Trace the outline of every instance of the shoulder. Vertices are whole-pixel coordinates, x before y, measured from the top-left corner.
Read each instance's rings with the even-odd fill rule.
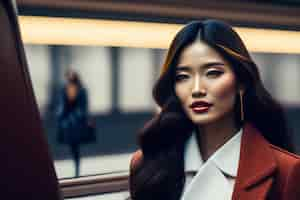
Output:
[[[130,171],[134,170],[138,167],[141,162],[143,158],[143,155],[142,150],[138,149],[140,150],[138,150],[135,152],[133,154],[131,158],[130,165]]]
[[[87,95],[87,89],[83,87],[80,87],[79,92],[79,94],[83,96]]]
[[[65,97],[66,95],[66,87],[64,86],[60,88],[59,87],[59,92],[58,93],[60,97]]]
[[[281,148],[274,145],[270,144],[270,147],[273,152],[274,155],[276,160],[281,167],[290,168],[291,168],[295,165],[297,165],[300,161],[300,156],[296,154],[289,152]]]
[[[270,148],[271,148],[274,154],[277,164],[278,168],[277,172],[278,174],[277,179],[280,184],[279,187],[281,188],[282,194],[285,199],[289,199],[292,200],[297,199],[300,195],[299,184],[300,186],[300,156],[289,152],[276,146],[270,144]]]
[[[288,173],[289,175],[291,171],[300,166],[300,156],[293,153],[287,151],[277,146],[270,144],[269,143],[269,147],[270,147],[272,151],[278,167],[280,172],[281,173],[285,176],[287,177]]]

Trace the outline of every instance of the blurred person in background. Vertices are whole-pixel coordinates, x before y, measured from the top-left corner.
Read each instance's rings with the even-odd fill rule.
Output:
[[[130,165],[130,192],[132,200],[220,200],[238,199],[243,200],[266,199],[279,200],[295,200],[300,198],[300,158],[292,153],[293,149],[287,129],[283,109],[271,96],[262,83],[257,66],[250,56],[243,42],[231,26],[224,22],[216,20],[192,21],[178,32],[171,44],[159,78],[153,89],[153,95],[156,102],[161,107],[161,112],[153,117],[140,132],[138,138],[140,149],[134,153]]]
[[[75,176],[78,177],[80,170],[80,145],[83,141],[81,140],[88,131],[88,102],[86,89],[82,85],[81,81],[78,74],[74,70],[70,70],[65,73],[66,83],[61,92],[59,101],[58,106],[58,110],[57,114],[58,118],[58,139],[59,143],[70,145],[71,153],[73,158],[75,162]]]

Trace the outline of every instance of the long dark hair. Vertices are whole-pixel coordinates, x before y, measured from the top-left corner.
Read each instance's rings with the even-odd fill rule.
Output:
[[[79,74],[75,71],[71,69],[70,69],[66,71],[65,74],[66,84],[73,84],[77,86],[79,88],[83,87],[82,86],[82,84]]]
[[[237,80],[241,85],[245,86],[244,101],[244,122],[248,122],[258,129],[269,142],[275,145],[288,150],[293,151],[286,125],[283,109],[270,95],[263,85],[256,65],[253,61],[238,34],[227,24],[221,21],[213,20],[207,20],[202,22],[198,21],[190,23],[179,31],[172,42],[162,69],[161,74],[153,89],[153,95],[156,102],[161,108],[161,112],[158,114],[140,131],[138,140],[143,154],[143,160],[131,171],[130,178],[130,191],[132,200],[178,200],[182,192],[185,180],[183,156],[184,146],[186,140],[189,136],[194,127],[193,123],[187,118],[182,109],[174,90],[175,78],[175,68],[177,64],[179,56],[183,49],[196,40],[200,39],[218,51],[231,64]],[[236,118],[240,123],[240,102],[237,101],[235,107]]]
[[[64,90],[63,95],[63,100],[68,103],[66,104],[68,109],[73,109],[80,104],[84,103],[86,98],[86,92],[84,88],[81,80],[79,74],[75,71],[71,69],[69,69],[69,70],[65,72],[65,76],[66,82],[65,87],[62,89]],[[77,89],[77,95],[74,101],[71,102],[67,96],[67,92],[66,92],[68,85],[75,85]]]

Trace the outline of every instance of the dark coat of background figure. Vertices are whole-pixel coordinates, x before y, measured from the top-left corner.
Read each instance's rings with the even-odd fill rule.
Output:
[[[87,98],[87,94],[85,89],[81,87],[78,92],[78,95],[73,103],[69,103],[67,98],[66,91],[65,93],[66,88],[64,87],[61,92],[59,101],[57,114],[58,118],[58,142],[64,144],[69,144],[71,145],[80,144],[82,136],[88,129],[87,124],[88,113],[87,106],[88,108]]]

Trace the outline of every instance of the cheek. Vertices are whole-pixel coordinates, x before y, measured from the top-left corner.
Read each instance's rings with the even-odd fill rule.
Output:
[[[178,98],[182,104],[183,103],[187,100],[187,99],[189,95],[189,90],[190,92],[189,86],[186,84],[178,84],[176,85],[175,86],[175,93]]]
[[[229,74],[223,77],[214,84],[211,87],[211,92],[214,97],[218,100],[229,103],[234,101],[236,93],[236,82],[235,77],[231,74]]]

